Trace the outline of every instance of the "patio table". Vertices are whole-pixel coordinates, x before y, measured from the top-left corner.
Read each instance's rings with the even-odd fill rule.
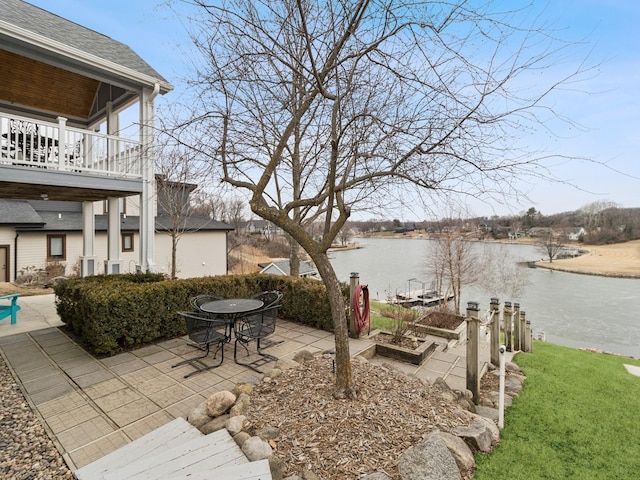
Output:
[[[225,316],[230,319],[231,324],[239,315],[259,309],[263,306],[263,301],[257,299],[241,298],[234,298],[230,299],[221,299],[208,302],[200,306],[200,308],[203,312]]]

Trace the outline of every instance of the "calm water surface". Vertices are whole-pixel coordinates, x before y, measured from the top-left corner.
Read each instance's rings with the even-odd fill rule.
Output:
[[[603,350],[640,358],[640,280],[602,277],[567,273],[542,269],[527,269],[529,283],[520,298],[500,298],[501,303],[507,300],[519,302],[535,332],[544,332],[548,341],[573,347],[595,347]],[[429,239],[358,239],[361,249],[331,253],[332,263],[340,280],[348,282],[351,272],[359,272],[360,283],[369,285],[371,297],[383,300],[397,292],[421,289],[421,284],[413,280],[409,286],[408,279],[416,278],[430,286],[432,280],[429,276]],[[505,248],[513,262],[541,259],[542,255],[533,245],[506,245],[493,248]],[[478,301],[483,312],[488,309],[491,295],[477,286],[463,287],[462,306],[464,310],[467,301]],[[478,244],[477,248],[479,255],[487,244]]]

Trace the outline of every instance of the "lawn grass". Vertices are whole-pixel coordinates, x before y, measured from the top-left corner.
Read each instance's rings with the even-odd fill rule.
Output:
[[[500,446],[489,455],[476,455],[477,470],[473,480],[518,479],[528,480],[541,479],[623,479],[640,478],[640,377],[629,374],[622,364],[640,365],[640,361],[611,355],[587,352],[543,342],[535,342],[533,353],[516,355],[515,362],[520,365],[527,378],[521,394],[505,412],[505,427],[502,432]]]

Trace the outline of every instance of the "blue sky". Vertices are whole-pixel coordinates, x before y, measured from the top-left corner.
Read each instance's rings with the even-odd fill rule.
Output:
[[[549,2],[534,0],[541,7],[546,6],[544,17],[567,38],[577,40],[586,38],[586,44],[578,48],[576,61],[590,50],[591,62],[599,65],[594,76],[576,86],[577,91],[563,93],[554,97],[558,111],[584,127],[561,130],[560,138],[542,133],[531,139],[535,149],[543,149],[552,154],[563,154],[590,158],[597,162],[606,162],[608,166],[572,162],[555,165],[553,173],[567,183],[540,182],[523,184],[522,188],[530,199],[518,204],[468,204],[473,215],[514,214],[533,206],[544,214],[574,210],[594,201],[605,200],[615,202],[624,207],[640,207],[640,120],[640,4],[635,0],[553,0]],[[183,24],[158,0],[30,0],[33,4],[127,44],[176,87],[176,91],[166,95],[163,101],[170,101],[179,95],[183,77],[187,70],[184,52],[189,50],[189,41]],[[423,219],[417,212],[402,212],[403,220]],[[580,185],[579,190],[568,184]]]

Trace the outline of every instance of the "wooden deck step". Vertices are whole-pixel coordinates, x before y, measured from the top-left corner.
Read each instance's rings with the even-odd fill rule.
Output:
[[[219,468],[214,471],[209,470],[190,473],[180,476],[171,476],[171,480],[212,480],[216,479],[225,480],[273,480],[270,472],[269,461],[265,460],[256,461],[241,465],[223,467]]]
[[[240,465],[249,463],[245,456],[225,428],[207,435],[182,443],[177,442],[168,448],[151,456],[146,455],[120,468],[108,472],[100,479],[105,480],[163,479],[184,478],[192,471],[209,470],[210,473],[219,467],[233,465]]]
[[[177,418],[172,421],[142,437],[77,470],[74,474],[78,480],[92,480],[101,478],[108,471],[128,465],[142,457],[153,456],[165,449],[203,436],[201,432],[182,418]]]

